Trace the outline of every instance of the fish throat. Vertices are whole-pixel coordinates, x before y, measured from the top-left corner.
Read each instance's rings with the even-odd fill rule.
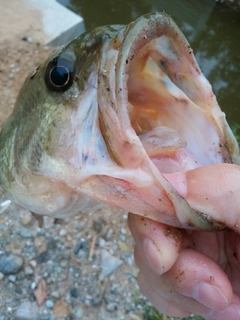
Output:
[[[189,170],[215,163],[232,162],[231,158],[225,147],[226,143],[213,110],[217,104],[210,85],[201,72],[193,55],[192,49],[182,34],[174,32],[174,25],[166,27],[166,23],[159,26],[155,23],[147,34],[139,33],[135,38],[129,56],[125,59],[128,106],[128,113],[132,127],[140,139],[145,150],[152,161],[161,173],[165,173]],[[126,38],[131,36],[130,31]]]

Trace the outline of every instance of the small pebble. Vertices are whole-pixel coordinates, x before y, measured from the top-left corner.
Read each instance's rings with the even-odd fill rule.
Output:
[[[46,263],[48,261],[52,258],[53,260],[53,255],[52,257],[48,251],[44,251],[46,252],[43,252],[36,257],[36,260],[38,264]]]
[[[51,293],[51,297],[56,298],[54,299],[58,299],[62,296],[61,295],[59,291],[54,291],[52,292]]]
[[[26,225],[27,225],[31,222],[32,218],[32,214],[29,212],[25,214],[24,215],[21,219],[21,224],[25,226]]]
[[[4,274],[0,272],[0,279],[1,281],[4,277]]]
[[[16,276],[14,275],[10,275],[8,278],[9,282],[10,282],[14,283],[16,280]]]
[[[113,230],[111,229],[109,229],[106,234],[105,238],[107,239],[105,240],[110,240],[113,234]]]
[[[74,284],[73,284],[70,289],[70,293],[72,297],[77,298],[78,298],[79,295],[78,290],[75,286]]]
[[[72,237],[69,235],[68,234],[66,238],[67,240],[68,241],[72,241]]]
[[[106,245],[106,241],[102,238],[100,237],[98,240],[98,244],[100,247],[104,247]]]
[[[76,221],[75,223],[75,227],[78,231],[82,229],[84,226],[85,225],[81,222]]]
[[[52,309],[54,305],[54,302],[51,300],[46,300],[45,305],[47,308]]]
[[[20,294],[24,295],[24,293],[23,289],[19,286],[16,285],[15,288],[15,292],[20,295]]]
[[[36,237],[35,237],[34,241],[34,245],[37,250],[38,254],[42,254],[42,253],[47,251],[47,244],[45,240],[45,237],[43,236],[38,236]]]
[[[30,261],[30,265],[34,268],[37,266],[37,262],[35,260],[31,260],[33,261]]]
[[[125,235],[124,234],[120,234],[120,239],[124,242],[126,242],[126,238],[127,239]]]
[[[80,242],[77,243],[74,249],[74,254],[77,255],[78,258],[82,258],[86,256],[88,254],[89,248],[89,244],[85,239],[81,239]]]
[[[93,298],[92,303],[91,302],[92,306],[97,307],[101,305],[101,300],[98,298]]]
[[[74,311],[75,318],[78,319],[82,319],[83,317],[83,313],[82,309],[78,308],[78,309]]]
[[[126,229],[123,227],[120,228],[120,233],[124,235],[126,235]]]
[[[67,231],[65,229],[61,229],[59,233],[59,236],[62,237],[66,236],[67,235]]]
[[[21,237],[26,238],[31,238],[32,236],[31,232],[26,228],[24,227],[20,229],[19,234]]]
[[[39,307],[38,307],[36,302],[25,301],[23,302],[22,302],[16,311],[14,320],[38,320],[38,313]]]
[[[32,43],[32,38],[30,37],[25,36],[21,38],[23,39],[21,40],[28,42],[28,43]]]
[[[28,266],[24,269],[24,273],[29,276],[33,275],[33,269],[30,267]]]
[[[8,253],[0,255],[0,273],[5,274],[14,274],[18,272],[22,268],[23,264],[23,260],[21,256],[10,253]]]
[[[110,312],[116,311],[118,308],[117,304],[115,303],[109,303],[106,308],[107,311]]]
[[[34,290],[37,288],[37,283],[36,282],[32,282],[31,285],[31,289]]]
[[[103,278],[108,276],[118,268],[123,262],[123,261],[110,254],[107,250],[103,249],[101,253],[101,258],[102,256],[101,263],[101,270],[100,277],[104,277]]]
[[[63,270],[61,266],[57,266],[55,267],[55,271],[57,274],[61,274]]]

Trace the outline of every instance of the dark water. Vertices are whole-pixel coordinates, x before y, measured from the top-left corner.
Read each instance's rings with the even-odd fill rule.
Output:
[[[240,123],[240,12],[236,12],[217,4],[215,0],[58,0],[63,4],[83,17],[85,22],[86,29],[91,29],[97,26],[109,24],[126,24],[143,14],[148,12],[159,11],[164,11],[173,17],[174,20],[188,39],[193,49],[201,69],[212,85],[220,106],[226,112],[229,123],[233,126]]]

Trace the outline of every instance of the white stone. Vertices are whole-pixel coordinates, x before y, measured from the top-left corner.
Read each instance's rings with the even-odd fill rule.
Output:
[[[38,318],[38,313],[39,307],[38,307],[36,302],[35,302],[26,301],[22,302],[16,311],[14,320],[37,320]]]
[[[44,45],[56,46],[61,45],[71,40],[80,34],[85,30],[83,18],[66,8],[55,0],[10,0],[4,1],[4,5],[1,6],[0,33],[0,39],[3,40],[16,36],[24,37],[29,42],[38,42]],[[6,199],[0,206],[3,210],[3,206],[9,205]]]
[[[85,26],[84,28],[83,18],[63,6],[55,0],[26,0],[30,5],[35,8],[41,12],[42,19],[43,29],[48,38],[46,44],[55,46],[63,44],[79,35],[80,33],[84,32]]]
[[[107,251],[108,250],[103,249],[101,253],[101,269],[100,278],[103,278],[108,276],[118,268],[123,262],[123,261],[114,256]]]

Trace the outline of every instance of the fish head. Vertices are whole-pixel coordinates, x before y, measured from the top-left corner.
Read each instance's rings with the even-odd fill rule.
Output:
[[[2,161],[0,176],[0,183],[7,196],[18,204],[34,212],[59,217],[67,217],[92,205],[95,200],[112,205],[173,226],[210,230],[220,227],[209,221],[205,215],[191,207],[166,178],[168,174],[222,162],[239,163],[239,152],[237,143],[216,100],[209,83],[200,70],[187,40],[170,17],[162,13],[152,13],[141,17],[127,26],[117,25],[100,27],[90,32],[85,33],[70,43],[53,52],[49,58],[28,77],[19,94],[13,113],[4,124],[0,134],[0,154]]]

